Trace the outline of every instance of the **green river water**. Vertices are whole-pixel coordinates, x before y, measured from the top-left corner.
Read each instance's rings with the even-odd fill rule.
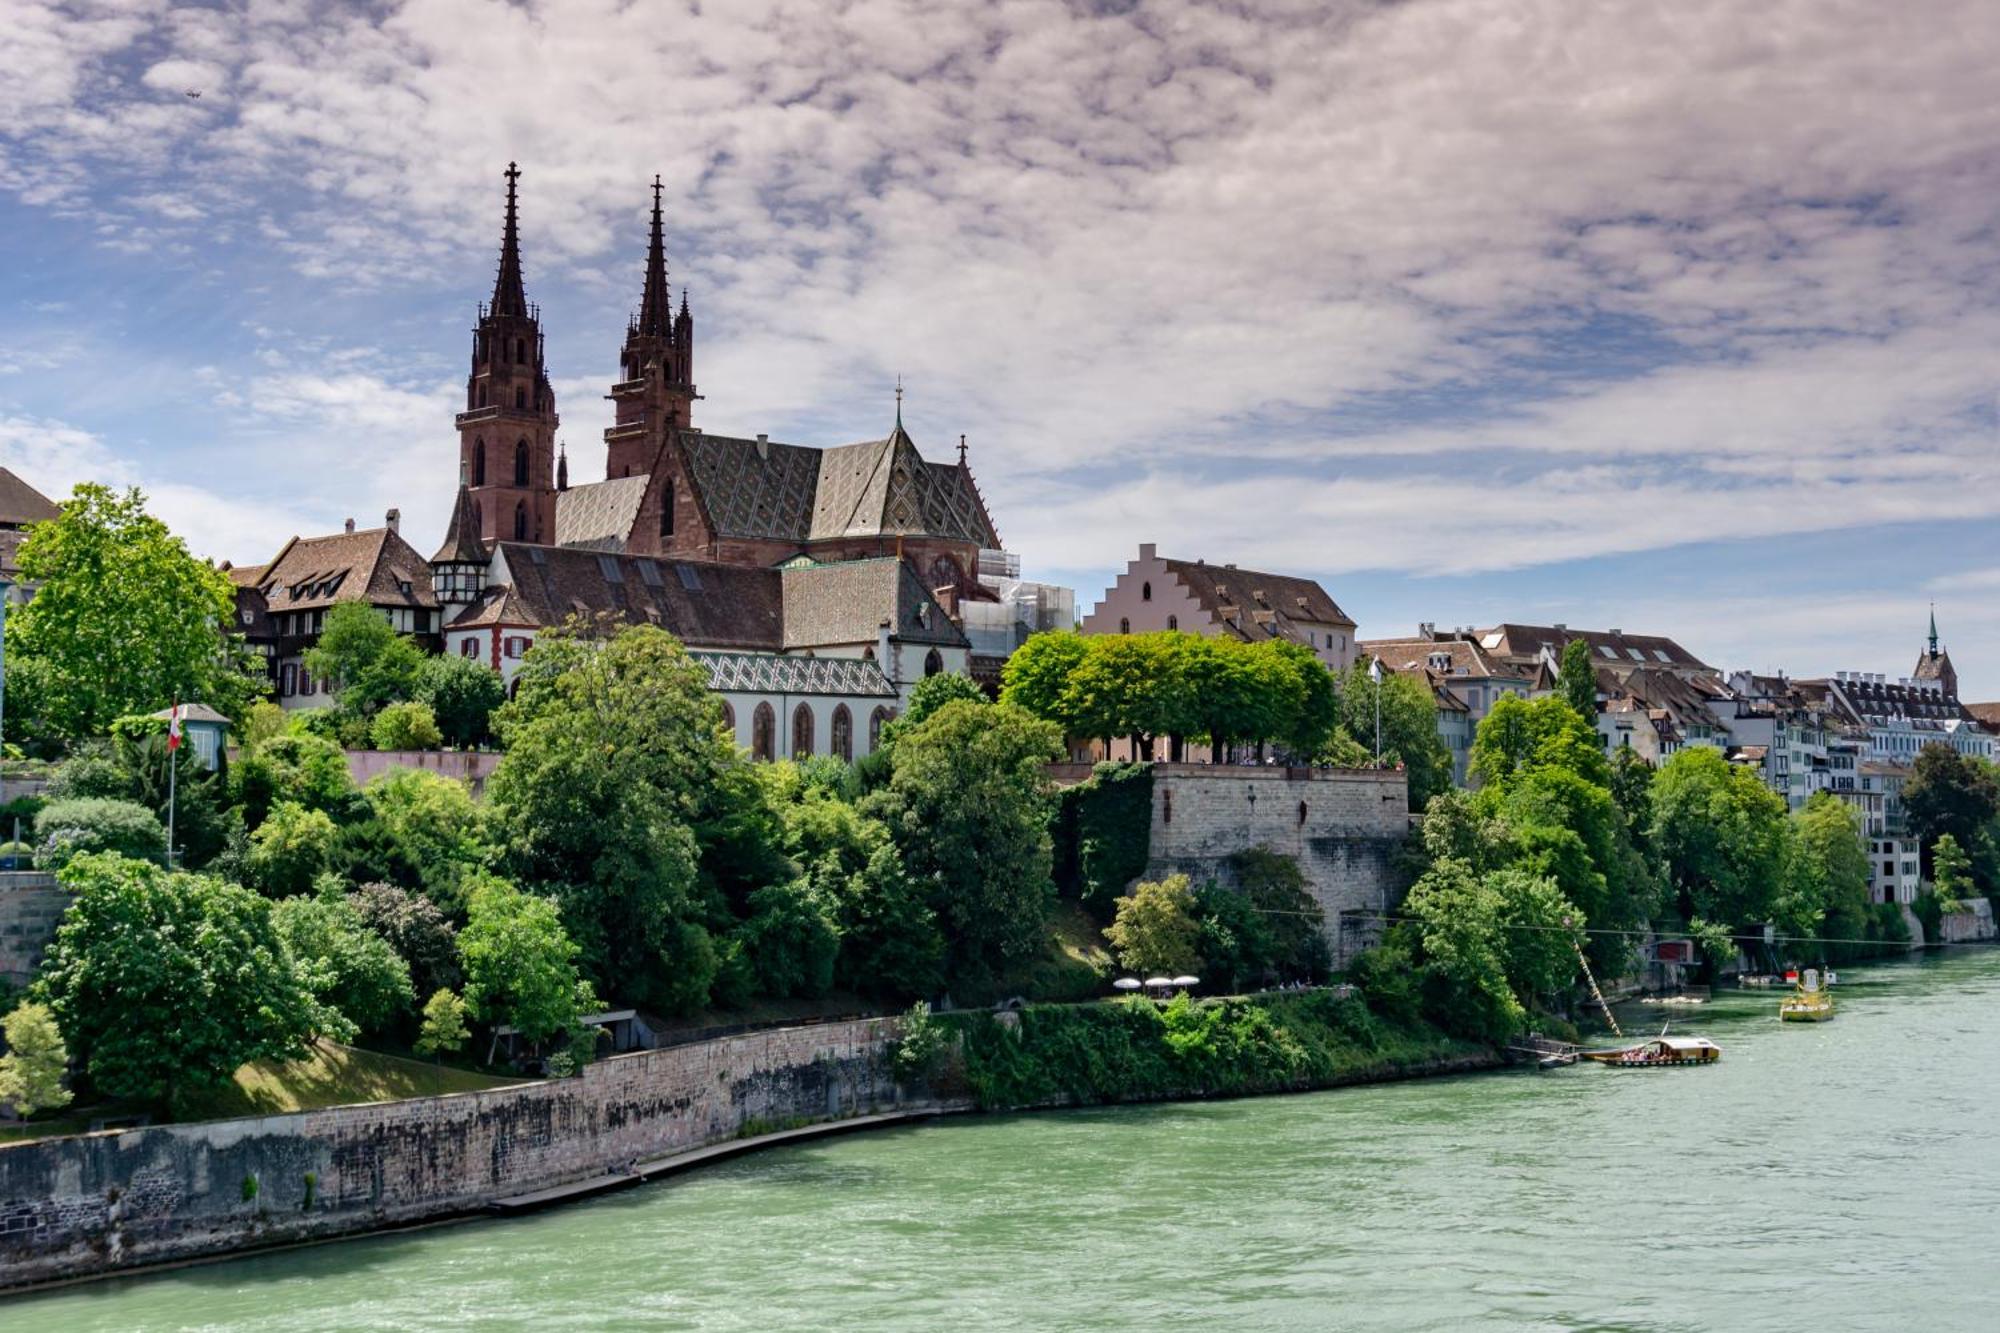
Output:
[[[1719,1066],[1676,1070],[1511,1072],[1274,1098],[949,1120],[789,1147],[545,1214],[334,1244],[0,1302],[0,1330],[521,1328],[906,1329],[2000,1329],[2000,1150],[2000,951],[1966,950],[1941,960],[1845,971],[1836,1022],[1780,1026],[1775,993],[1727,992],[1684,1025],[1723,1044]]]

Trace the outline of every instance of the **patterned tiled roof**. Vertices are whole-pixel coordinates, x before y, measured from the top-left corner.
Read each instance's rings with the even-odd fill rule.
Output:
[[[892,557],[833,562],[778,571],[783,581],[785,648],[874,643],[883,620],[890,620],[892,633],[901,640],[955,647],[969,647],[967,639],[905,563]]]
[[[689,654],[708,671],[711,689],[720,692],[771,693],[858,696],[896,698],[897,691],[873,662],[858,659],[819,657],[789,657],[763,653],[720,653],[696,652]]]
[[[678,433],[685,464],[717,537],[764,538],[803,541],[810,532],[821,458],[819,449],[685,431]]]
[[[556,515],[556,545],[610,551],[623,550],[648,487],[648,476],[638,475],[579,485],[558,493]]]

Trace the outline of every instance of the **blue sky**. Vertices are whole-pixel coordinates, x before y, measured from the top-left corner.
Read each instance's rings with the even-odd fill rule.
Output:
[[[360,7],[273,0],[218,6],[0,1],[0,461],[54,494],[86,476],[141,485],[200,552],[250,563],[290,536],[398,509],[419,547],[440,532],[455,477],[454,409],[475,305],[490,288],[505,162],[521,162],[527,284],[541,306],[575,478],[598,475],[606,384],[637,288],[650,177],[665,176],[673,283],[692,282],[703,426],[824,444],[880,434],[899,372],[919,445],[946,458],[961,431],[1007,544],[1088,604],[1136,547],[1319,575],[1369,635],[1512,618],[1670,633],[1721,667],[1907,672],[1932,600],[1971,697],[2000,697],[2000,439],[1999,101],[1989,91],[2000,35],[1984,0],[1621,3],[1617,0],[1075,4],[752,3],[702,5],[395,0]]]

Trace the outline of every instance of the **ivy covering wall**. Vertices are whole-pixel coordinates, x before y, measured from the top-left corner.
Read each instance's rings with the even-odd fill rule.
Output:
[[[1054,876],[1063,895],[1079,899],[1096,916],[1108,918],[1117,895],[1146,869],[1151,833],[1153,785],[1152,767],[1144,763],[1100,763],[1088,780],[1062,790],[1052,830],[1054,846]]]

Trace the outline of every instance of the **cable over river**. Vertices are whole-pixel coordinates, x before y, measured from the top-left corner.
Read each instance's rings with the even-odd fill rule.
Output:
[[[1781,1026],[1777,992],[1728,992],[1675,1023],[1722,1043],[1717,1066],[1653,1071],[1574,1066],[1260,1099],[949,1120],[772,1150],[687,1176],[542,1214],[327,1245],[0,1302],[0,1326],[28,1330],[508,1328],[1275,1329],[1966,1330],[1996,1327],[2000,1277],[1990,1257],[2000,1202],[2000,950],[1967,950],[1922,963],[1843,969],[1836,1022]],[[1627,1031],[1658,1032],[1664,1010],[1623,1010]]]

